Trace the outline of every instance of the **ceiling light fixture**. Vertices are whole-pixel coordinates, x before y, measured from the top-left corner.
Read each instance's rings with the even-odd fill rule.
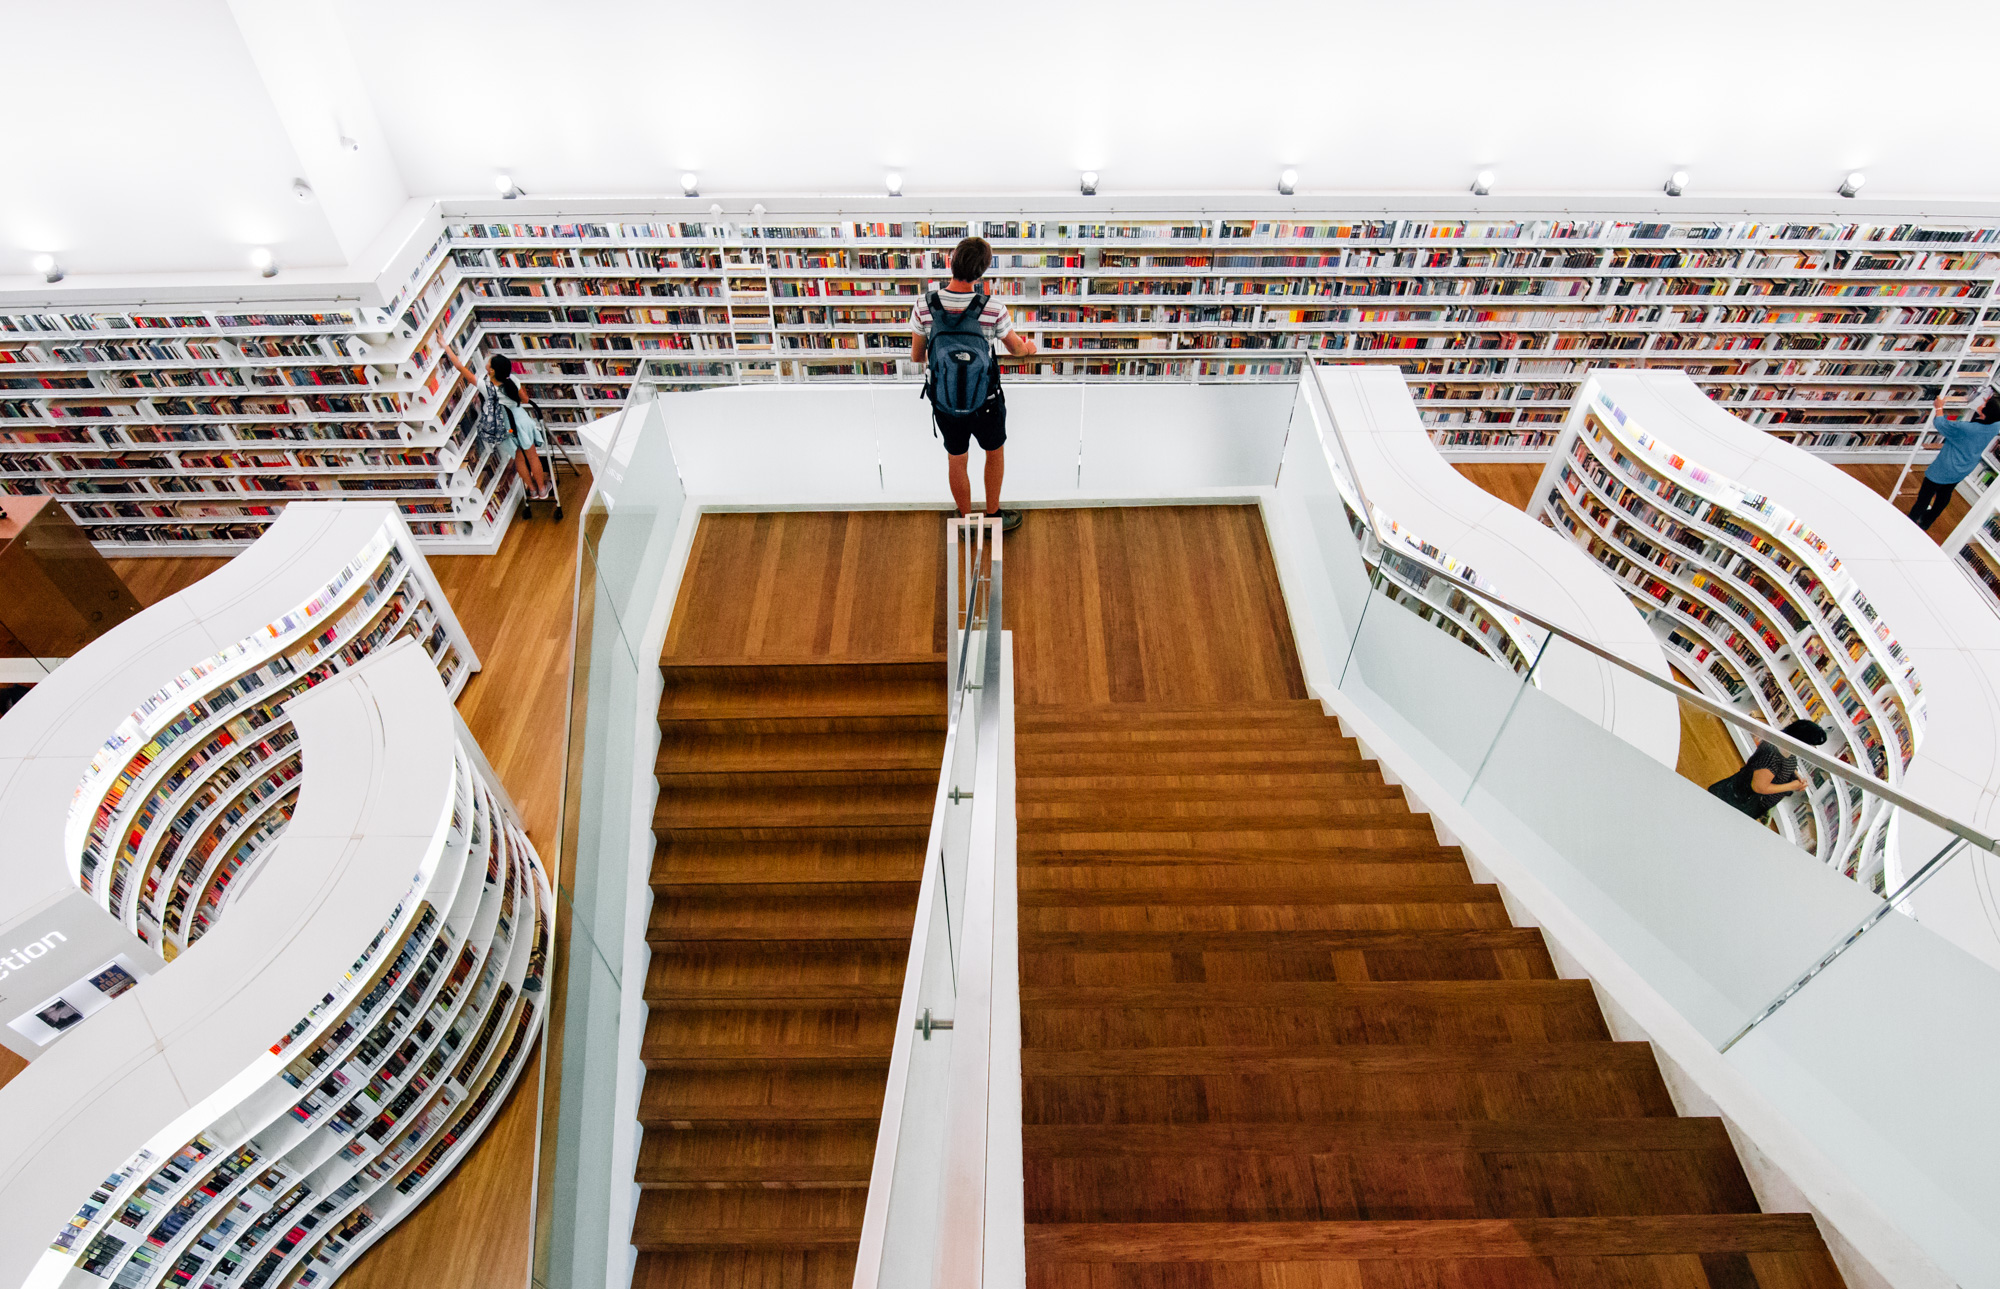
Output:
[[[266,248],[260,247],[252,250],[249,257],[252,265],[260,271],[261,276],[268,278],[276,276],[278,272],[272,252]]]
[[[352,153],[360,151],[360,143],[351,136],[343,134],[338,138],[339,145],[343,150]]]
[[[1476,176],[1470,189],[1474,195],[1485,196],[1490,194],[1495,180],[1494,172],[1488,170],[1482,170]]]
[[[1298,178],[1298,172],[1294,169],[1287,168],[1281,172],[1278,182],[1278,190],[1281,195],[1291,195],[1295,194]]]
[[[1079,178],[1079,185],[1081,194],[1087,196],[1096,195],[1099,175],[1094,171],[1083,171]]]
[[[1685,171],[1676,170],[1669,178],[1664,186],[1664,190],[1667,195],[1678,197],[1683,195],[1689,182],[1689,174]]]
[[[51,254],[44,253],[34,256],[31,262],[34,271],[42,275],[48,283],[60,282],[66,274]]]
[[[525,195],[522,190],[516,187],[510,174],[502,173],[495,176],[495,186],[502,199],[515,199]]]
[[[310,184],[304,178],[294,178],[291,187],[292,194],[300,203],[309,203],[314,199],[315,193]]]
[[[752,208],[752,216],[761,221],[766,213],[766,207],[761,203],[755,203]]]
[[[681,173],[680,180],[684,196],[690,198],[699,196],[698,183],[698,176],[692,171]]]
[[[1859,191],[1866,181],[1866,175],[1859,171],[1849,173],[1837,190],[1839,195],[1846,198],[1852,198],[1858,195]]]
[[[903,176],[899,173],[891,172],[886,175],[885,182],[887,194],[893,197],[900,197],[903,193]]]

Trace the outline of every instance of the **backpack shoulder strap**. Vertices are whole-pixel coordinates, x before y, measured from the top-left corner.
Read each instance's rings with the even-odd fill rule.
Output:
[[[954,314],[942,311],[939,302],[933,305],[933,329],[940,327],[939,318],[949,319],[941,325],[946,329],[956,332],[968,332],[977,328],[989,297],[983,292],[975,293],[968,306]],[[933,292],[934,299],[938,293]]]

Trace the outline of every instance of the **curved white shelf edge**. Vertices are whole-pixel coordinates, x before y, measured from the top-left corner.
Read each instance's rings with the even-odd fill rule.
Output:
[[[1397,366],[1320,365],[1319,379],[1370,501],[1382,513],[1476,575],[1481,584],[1664,679],[1669,675],[1662,647],[1632,603],[1585,553],[1529,516],[1479,488],[1443,458],[1421,419]],[[1678,706],[1671,696],[1557,639],[1550,645],[1536,672],[1542,690],[1670,768],[1677,762],[1680,737]],[[1544,632],[1525,624],[1523,647],[1531,657]]]
[[[1806,522],[1829,546],[1890,628],[1922,682],[1923,730],[1914,756],[1901,773],[1901,789],[1943,813],[1989,832],[2000,822],[2000,620],[1952,563],[1954,558],[1867,485],[1806,451],[1781,442],[1717,407],[1681,372],[1601,368],[1589,373],[1578,393],[1579,406],[1600,388],[1653,435],[1708,470],[1770,498]],[[1947,868],[1906,905],[1936,931],[1990,962],[2000,966],[2000,928],[1988,917],[1975,889],[1969,859]],[[1885,881],[1892,888],[1944,844],[1942,831],[1900,815]]]
[[[264,1149],[245,1175],[297,1160],[283,1186],[314,1179],[330,1217],[301,1244],[284,1248],[287,1268],[322,1251],[318,1242],[373,1199],[376,1222],[328,1254],[321,1267],[333,1273],[409,1210],[453,1167],[515,1078],[542,1021],[541,973],[547,955],[549,888],[533,851],[460,726],[431,661],[414,641],[403,640],[292,701],[306,764],[297,811],[256,880],[233,893],[227,917],[165,970],[103,1005],[0,1091],[0,1285],[102,1285],[123,1261],[106,1262],[95,1275],[75,1265],[106,1226],[136,1245],[179,1194],[261,1133]],[[511,918],[505,965],[446,987],[462,1046],[383,1137],[371,1144],[364,1114],[344,1138],[332,1124],[296,1134],[284,1108],[315,1092],[282,1077],[319,1043],[378,1025],[407,1027],[432,1007],[445,964],[473,956],[479,936],[468,908],[492,909],[505,889]],[[198,1229],[206,1231],[231,1205],[213,1202],[164,1234],[161,1256],[129,1283],[157,1284]],[[333,1100],[354,1098],[404,1039],[399,1028],[366,1065],[344,1057],[355,1076]],[[152,1213],[138,1228],[120,1228],[110,1218],[152,1183]],[[170,1161],[201,1133],[213,1141],[200,1162],[174,1170]],[[415,990],[416,1012],[380,1004]],[[118,1173],[125,1177],[93,1206],[92,1192]],[[337,1169],[363,1184],[344,1193],[332,1179]],[[75,1232],[65,1249],[51,1244],[66,1228]],[[372,1178],[369,1159],[394,1158]],[[433,1146],[446,1122],[459,1129]]]

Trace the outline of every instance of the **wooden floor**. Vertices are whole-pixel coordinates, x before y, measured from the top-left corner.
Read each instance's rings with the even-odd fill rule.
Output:
[[[589,483],[564,477],[561,489],[572,504],[569,519],[557,524],[542,509],[535,520],[514,522],[497,556],[430,557],[429,561],[483,664],[458,699],[458,709],[520,809],[531,840],[546,860],[556,856],[578,504]],[[343,1289],[490,1289],[527,1285],[531,1255],[530,1217],[538,1098],[538,1053],[529,1056],[521,1079],[479,1143],[421,1207],[371,1249],[339,1281]],[[189,586],[228,561],[218,558],[115,559],[112,566],[145,606]],[[0,1048],[0,1085],[19,1068],[19,1061]]]
[[[639,1289],[844,1288],[851,1285],[945,732],[945,690],[941,632],[942,515],[880,513],[705,515],[698,530],[662,660],[663,682],[646,1037],[634,1283]]]
[[[1017,632],[1023,1071],[1029,1282],[1035,1289],[1328,1286],[1833,1286],[1841,1283],[1809,1216],[1761,1214],[1719,1120],[1678,1120],[1647,1045],[1611,1042],[1588,982],[1559,980],[1538,932],[1512,928],[1494,887],[1484,886],[1302,693],[1273,590],[1252,509],[1192,508],[1176,511],[1032,512],[1008,552],[1008,625]],[[1094,630],[1074,605],[1077,587],[1109,587],[1121,629]],[[1208,612],[1185,614],[1192,586],[1223,587]],[[1107,677],[1138,677],[1106,702]],[[1060,647],[1023,637],[1064,628]]]

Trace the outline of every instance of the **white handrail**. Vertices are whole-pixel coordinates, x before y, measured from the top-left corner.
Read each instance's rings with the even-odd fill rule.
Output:
[[[989,1111],[993,1046],[995,919],[1000,758],[1002,542],[998,523],[992,525],[974,782],[973,808],[965,886],[964,942],[960,961],[935,1256],[934,1286],[973,1287],[984,1283]]]
[[[990,1101],[993,1085],[996,919],[1000,890],[999,838],[1002,813],[1003,708],[1007,698],[1002,665],[1001,579],[1002,553],[998,522],[947,520],[949,604],[947,730],[870,1182],[854,1281],[855,1289],[918,1289],[918,1285],[978,1286],[985,1263]],[[942,1108],[940,1169],[933,1197],[896,1195],[897,1172],[906,1152],[931,1145],[904,1132],[906,1111],[936,1097],[911,1086],[918,1042],[930,1042],[925,1023],[951,1034]],[[951,915],[948,810],[966,798],[958,772],[968,736],[972,741],[971,817],[958,919]],[[918,1260],[890,1245],[892,1217],[905,1222],[909,1207],[934,1197],[935,1217],[920,1234],[931,1243],[930,1256]],[[934,980],[940,952],[955,962],[951,1017],[931,1017],[925,1002],[927,980]],[[936,943],[932,931],[941,918],[949,937],[952,926],[962,927],[958,945]],[[884,1276],[893,1257],[901,1272]]]

